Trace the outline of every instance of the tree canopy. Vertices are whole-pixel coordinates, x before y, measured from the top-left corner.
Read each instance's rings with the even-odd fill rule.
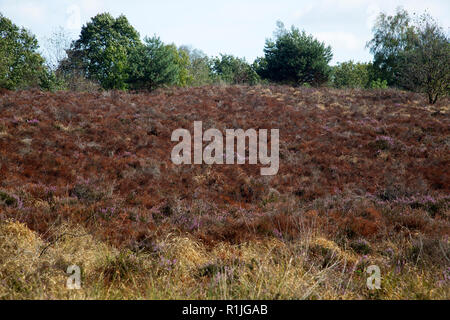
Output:
[[[449,94],[450,90],[450,40],[443,30],[431,16],[424,14],[418,20],[413,37],[412,37],[410,46],[399,55],[399,72],[397,80],[404,88],[414,91],[423,92],[427,95],[429,104],[434,104],[441,95]]]
[[[331,71],[329,63],[333,57],[331,47],[327,46],[310,35],[292,26],[290,30],[285,30],[283,23],[278,23],[278,28],[275,33],[275,39],[267,39],[264,50],[265,56],[263,61],[259,61],[259,69],[258,73],[264,78],[277,82],[289,83],[299,85],[306,83],[313,85],[320,85],[327,81]]]
[[[142,46],[138,32],[130,25],[126,17],[122,15],[117,18],[112,17],[109,13],[103,13],[95,16],[87,24],[82,27],[81,33],[79,39],[73,42],[69,54],[69,68],[81,70],[86,78],[98,81],[105,89],[123,89],[127,88],[129,61],[129,57],[133,51]]]
[[[20,28],[14,24],[0,13],[0,87],[12,90],[15,89],[23,89],[31,87],[39,87],[46,76],[47,71],[44,64],[45,60],[37,51],[39,47],[38,42],[34,35],[24,28]]]
[[[398,8],[395,15],[390,16],[385,13],[380,13],[373,28],[373,38],[367,43],[366,47],[370,48],[370,51],[374,56],[373,66],[376,73],[376,77],[387,81],[389,86],[398,86],[398,76],[399,70],[400,54],[411,47],[414,34],[414,30],[409,13],[405,9]]]

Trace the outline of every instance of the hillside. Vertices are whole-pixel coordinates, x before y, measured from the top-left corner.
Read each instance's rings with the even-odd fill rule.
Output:
[[[146,94],[116,92],[82,93],[71,92],[5,91],[0,93],[0,239],[0,298],[56,298],[67,297],[100,298],[134,297],[147,298],[186,298],[311,299],[332,298],[449,299],[450,217],[450,152],[449,99],[445,99],[434,106],[428,106],[422,95],[392,90],[346,90],[299,88],[280,86],[217,86],[185,89],[168,89]],[[280,129],[280,168],[276,176],[260,176],[260,165],[174,165],[171,160],[171,134],[175,129],[184,128],[192,132],[194,121],[203,121],[203,129]],[[83,270],[83,290],[64,292],[65,271],[70,264],[79,264]],[[372,291],[366,288],[366,267],[375,264],[381,268],[382,290]]]

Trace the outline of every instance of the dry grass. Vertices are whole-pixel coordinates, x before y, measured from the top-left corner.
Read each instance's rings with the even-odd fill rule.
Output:
[[[282,86],[217,86],[182,89],[168,89],[146,94],[131,94],[120,92],[71,92],[45,93],[37,91],[4,92],[0,98],[0,299],[407,299],[449,299],[450,275],[450,197],[448,97],[429,107],[420,95],[392,90],[345,90],[301,88]],[[259,166],[176,166],[170,161],[172,129],[191,128],[194,120],[202,120],[205,128],[280,128],[280,171],[275,177],[260,177]],[[82,290],[66,290],[68,265],[79,265],[82,270]],[[368,291],[366,268],[371,265],[379,265],[382,278],[382,290]]]
[[[436,267],[422,268],[412,263],[404,264],[400,272],[390,267],[390,259],[378,254],[362,257],[351,250],[341,248],[335,243],[321,237],[288,243],[275,238],[234,245],[222,243],[209,249],[189,236],[169,235],[159,241],[153,253],[134,253],[128,250],[120,250],[94,240],[81,229],[66,226],[54,231],[57,241],[49,242],[45,241],[21,223],[6,221],[0,223],[0,299],[371,299],[450,299],[448,287],[435,285]],[[368,276],[364,272],[366,267],[373,263],[380,265],[382,269],[382,289],[378,291],[368,290],[365,283]],[[69,265],[79,265],[82,271],[82,290],[67,290],[66,283],[68,276],[65,272]]]

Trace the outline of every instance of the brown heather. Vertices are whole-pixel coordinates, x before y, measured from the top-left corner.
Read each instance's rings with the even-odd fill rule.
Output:
[[[166,89],[147,94],[116,92],[80,93],[71,92],[47,93],[36,91],[0,91],[0,299],[426,299],[450,299],[450,223],[449,219],[450,181],[450,131],[448,98],[431,107],[420,95],[392,90],[344,90],[301,88],[282,86],[216,86],[184,89]],[[177,166],[170,161],[172,131],[179,128],[193,129],[193,122],[202,120],[204,128],[280,129],[280,170],[275,177],[262,177],[258,166],[195,165]],[[65,288],[67,266],[76,264],[82,268],[82,290],[70,291]],[[365,268],[374,264],[381,268],[382,290],[367,290]]]

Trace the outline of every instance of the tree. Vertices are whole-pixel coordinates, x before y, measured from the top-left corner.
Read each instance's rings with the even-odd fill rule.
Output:
[[[178,67],[178,72],[175,84],[180,87],[185,87],[189,85],[192,81],[191,76],[189,72],[190,59],[188,53],[181,49],[177,48],[175,44],[171,44],[166,46],[172,53],[175,58],[174,62]]]
[[[449,94],[450,90],[450,46],[449,37],[445,34],[443,30],[431,16],[424,14],[418,19],[414,36],[409,47],[399,55],[399,67],[398,82],[404,87],[410,90],[426,93],[429,103],[433,104],[437,102],[439,96]]]
[[[330,66],[328,65],[332,58],[332,54],[331,47],[317,40],[311,35],[307,35],[305,31],[301,32],[296,28],[292,26],[290,31],[286,30],[282,23],[278,23],[278,28],[274,34],[275,39],[267,39],[264,50],[265,56],[263,61],[259,61],[259,74],[264,78],[277,82],[288,83],[300,85],[306,83],[313,85],[320,85],[324,83],[328,80],[331,70]]]
[[[247,63],[245,59],[238,58],[231,55],[225,55],[221,54],[220,57],[213,58],[212,68],[214,72],[219,78],[227,83],[232,84],[242,84],[246,83],[251,84],[255,84],[259,81],[259,77],[255,70]]]
[[[178,49],[185,52],[189,58],[189,65],[187,66],[188,74],[188,85],[195,86],[207,85],[212,83],[212,62],[207,55],[200,50],[192,48],[188,46],[182,46]]]
[[[172,45],[167,46],[159,38],[155,36],[151,38],[144,38],[145,45],[136,47],[131,54],[128,68],[129,77],[128,81],[132,89],[142,90],[140,89],[153,90],[164,85],[176,85],[179,80],[180,82],[180,59],[178,51]]]
[[[366,47],[370,48],[370,52],[374,55],[374,59],[373,63],[375,74],[375,79],[379,78],[387,81],[389,86],[399,86],[398,80],[399,66],[399,61],[400,54],[411,47],[414,36],[414,27],[411,22],[411,18],[406,10],[398,8],[395,15],[389,16],[384,13],[379,15],[373,28],[374,35],[372,40],[367,43]]]
[[[12,90],[17,89],[24,89],[30,87],[40,87],[42,79],[46,76],[46,70],[43,57],[36,51],[39,47],[35,36],[25,29],[18,27],[0,13],[0,87]]]
[[[68,59],[65,65],[66,70],[80,70],[86,78],[98,81],[105,89],[126,89],[128,77],[127,70],[130,68],[128,64],[131,53],[142,46],[138,33],[129,23],[126,17],[122,15],[117,18],[112,17],[109,13],[102,13],[92,18],[90,22],[83,26],[81,32],[79,39],[72,43],[71,48],[68,52]]]
[[[370,78],[370,69],[372,66],[371,64],[363,63],[355,63],[351,60],[347,62],[339,63],[333,68],[332,77],[332,82],[335,87],[340,88],[366,88],[369,86]]]
[[[59,27],[53,31],[50,37],[45,38],[44,46],[46,54],[45,55],[47,59],[47,64],[50,69],[54,71],[57,70],[62,61],[67,58],[67,52],[70,48],[71,42],[71,36],[69,32],[65,29],[63,27]]]

